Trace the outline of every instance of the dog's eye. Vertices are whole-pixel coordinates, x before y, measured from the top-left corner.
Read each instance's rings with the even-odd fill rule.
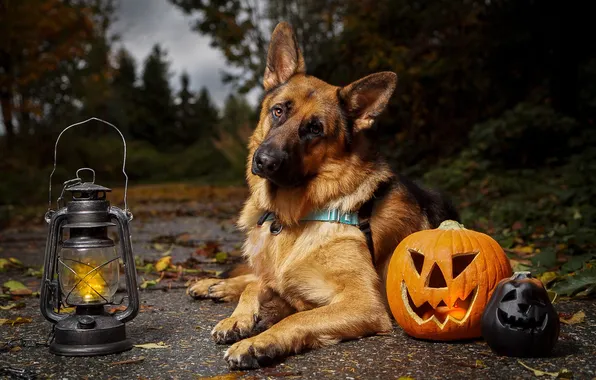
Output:
[[[283,112],[283,108],[279,106],[275,106],[274,108],[273,106],[271,113],[272,111],[272,116],[276,119],[282,118],[280,117],[283,116],[284,110]]]
[[[323,130],[323,128],[319,121],[311,121],[308,126],[308,130],[310,134],[317,135],[318,135],[322,134]]]

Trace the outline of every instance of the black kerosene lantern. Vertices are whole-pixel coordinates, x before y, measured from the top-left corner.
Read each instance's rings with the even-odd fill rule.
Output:
[[[93,118],[70,126],[63,130],[56,141],[54,155],[54,169],[50,177],[50,191],[49,208],[45,217],[49,230],[45,253],[44,272],[41,290],[41,312],[46,319],[55,324],[54,339],[50,346],[50,353],[67,356],[88,356],[118,353],[132,348],[132,343],[126,338],[125,323],[133,319],[139,311],[139,300],[135,266],[128,224],[133,215],[128,211],[126,196],[128,179],[125,172],[126,144],[123,136],[115,126],[100,119]],[[58,210],[51,210],[51,180],[56,168],[56,150],[61,136],[66,130],[92,120],[102,122],[116,129],[122,138],[124,145],[124,157],[122,170],[125,178],[124,210],[110,205],[106,198],[109,188],[95,184],[95,172],[88,168],[78,169],[75,179],[66,181],[57,202]],[[124,310],[109,315],[105,305],[114,304],[114,296],[118,288],[121,258],[124,266],[128,304]],[[117,228],[120,245],[120,250],[108,236],[108,228]],[[94,174],[91,182],[83,182],[78,174],[86,169]],[[63,305],[76,307],[73,314],[59,313]],[[70,193],[70,199],[65,201],[65,193]],[[65,241],[66,230],[69,234]]]

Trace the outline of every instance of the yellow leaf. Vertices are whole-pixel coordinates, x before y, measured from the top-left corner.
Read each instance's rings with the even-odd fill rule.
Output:
[[[549,272],[545,272],[538,276],[538,278],[545,286],[547,285],[556,279],[557,279],[558,276],[556,272],[551,271]]]
[[[9,319],[0,319],[0,325],[9,324],[13,326],[15,325],[27,323],[31,323],[32,322],[32,318],[24,317],[17,317],[17,318],[13,320]]]
[[[0,258],[0,270],[7,268],[10,266],[11,266],[11,264],[9,260],[4,258]]]
[[[25,303],[21,302],[17,303],[12,303],[5,306],[0,306],[0,310],[7,310],[24,308],[26,305]]]
[[[64,308],[60,308],[59,312],[62,314],[68,314],[72,313],[76,311],[76,308],[74,307],[62,307]],[[56,309],[53,310],[56,312],[58,312],[58,310]]]
[[[159,342],[157,343],[148,343],[136,345],[133,346],[135,347],[145,349],[165,349],[171,347],[163,342]]]
[[[170,256],[166,256],[161,258],[156,262],[155,267],[158,272],[161,272],[167,269],[172,263],[172,257]]]
[[[566,318],[560,317],[560,321],[565,324],[572,325],[576,324],[581,323],[585,320],[585,313],[582,311],[581,311],[574,313],[570,318]]]
[[[530,245],[528,246],[515,247],[513,250],[520,253],[524,253],[529,254],[534,252],[534,247]]]
[[[225,263],[228,258],[228,254],[225,252],[217,252],[215,256],[215,261],[220,264]]]
[[[561,369],[560,371],[556,372],[547,372],[536,369],[533,368],[528,366],[520,360],[517,362],[527,369],[533,372],[534,375],[538,377],[545,376],[549,376],[555,378],[561,378],[568,379],[572,378],[572,374],[569,370],[565,369]]]
[[[23,265],[21,261],[15,258],[12,257],[8,259],[11,263],[17,266],[22,267]]]

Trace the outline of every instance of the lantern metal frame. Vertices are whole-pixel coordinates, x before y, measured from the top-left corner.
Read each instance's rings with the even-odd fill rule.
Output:
[[[124,136],[115,125],[97,118],[92,118],[70,125],[61,132],[56,140],[54,152],[54,166],[49,178],[49,192],[48,209],[44,219],[49,225],[48,236],[45,250],[44,269],[40,295],[40,306],[41,314],[54,325],[54,337],[49,350],[56,355],[72,356],[89,356],[110,354],[124,351],[132,348],[132,343],[126,338],[125,323],[130,321],[138,314],[140,306],[134,257],[130,235],[129,223],[134,217],[128,209],[127,199],[128,177],[125,170],[127,148]],[[105,307],[113,302],[103,302],[96,304],[76,305],[74,314],[59,313],[62,302],[60,282],[58,249],[63,246],[62,239],[64,228],[84,228],[87,225],[92,232],[94,228],[105,228],[104,242],[111,241],[107,236],[107,226],[117,227],[121,257],[125,271],[126,288],[128,303],[125,309],[111,314],[106,311]],[[71,201],[65,206],[64,191],[86,190],[90,192],[107,192],[112,190],[95,184],[95,172],[89,168],[82,168],[77,171],[75,179],[66,181],[56,204],[56,210],[52,210],[52,180],[57,164],[57,150],[60,139],[67,130],[85,124],[91,121],[97,121],[111,127],[117,131],[123,141],[123,159],[122,172],[125,178],[124,199],[124,210],[110,205],[106,198],[80,202]],[[92,233],[86,240],[73,248],[85,248],[85,244],[94,247],[103,243],[101,237],[96,240]],[[92,182],[83,182],[79,174],[82,170],[90,170],[93,174]],[[99,270],[96,266],[92,271]]]

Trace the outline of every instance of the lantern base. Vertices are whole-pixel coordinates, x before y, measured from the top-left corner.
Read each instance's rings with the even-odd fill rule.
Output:
[[[133,347],[132,343],[126,338],[125,325],[111,316],[106,314],[98,315],[86,315],[74,314],[58,322],[55,326],[55,332],[54,341],[50,344],[49,351],[54,354],[64,356],[92,356],[114,354],[129,350]]]

